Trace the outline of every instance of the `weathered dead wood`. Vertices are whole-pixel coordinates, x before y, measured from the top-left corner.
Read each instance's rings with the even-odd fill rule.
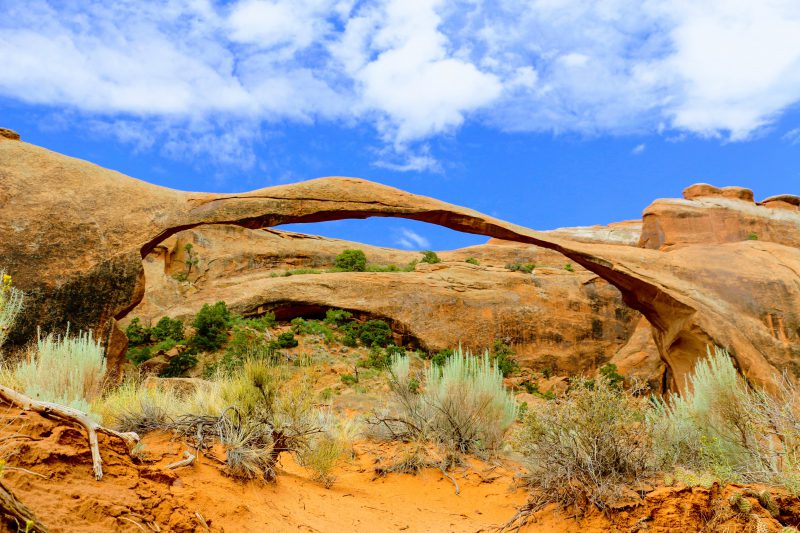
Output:
[[[90,418],[87,414],[73,408],[49,402],[35,400],[10,388],[0,385],[0,399],[24,410],[37,412],[46,416],[54,417],[69,422],[76,423],[86,429],[92,455],[93,468],[96,479],[101,480],[103,475],[102,466],[102,459],[100,453],[97,433],[101,432],[122,439],[129,448],[139,441],[139,436],[132,432],[122,433],[103,427]]]
[[[191,465],[195,459],[195,455],[191,454],[188,450],[184,452],[184,459],[177,461],[166,466],[166,469],[174,469],[182,467]]]
[[[0,515],[7,521],[16,523],[17,528],[22,531],[41,533],[47,533],[48,529],[38,520],[30,509],[19,501],[7,487],[0,481]]]

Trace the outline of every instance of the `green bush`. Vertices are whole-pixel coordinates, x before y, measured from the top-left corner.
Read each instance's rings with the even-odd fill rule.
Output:
[[[355,385],[358,381],[354,375],[348,374],[350,373],[342,375],[340,379],[342,383],[348,386]]]
[[[568,262],[568,263],[565,264],[564,269],[565,270],[570,272],[574,272],[574,268],[572,264]]]
[[[161,352],[161,351],[165,352],[170,350],[179,344],[177,341],[171,338],[167,338],[158,343],[154,348],[154,352]]]
[[[334,331],[324,323],[316,320],[306,320],[300,317],[291,320],[292,330],[295,334],[302,335],[315,335],[323,337],[326,343],[331,343],[335,338]]]
[[[435,252],[428,250],[422,252],[423,258],[422,256],[421,262],[426,263],[433,264],[440,263],[441,260]]]
[[[366,268],[366,257],[363,251],[355,249],[348,249],[350,250],[345,250],[335,258],[335,266],[337,270],[352,272],[363,272]]]
[[[135,347],[133,348],[129,348],[126,353],[126,358],[130,361],[137,366],[146,361],[152,357],[152,353],[151,348],[147,347]]]
[[[269,312],[257,317],[249,317],[245,318],[237,315],[232,321],[234,324],[250,328],[259,332],[263,332],[275,326],[277,322],[276,319],[275,314],[271,312]]]
[[[384,350],[377,345],[373,344],[366,358],[360,362],[360,365],[367,368],[383,369],[388,367],[394,357],[400,357],[405,356],[405,350],[401,347],[396,346],[392,344],[388,345]]]
[[[131,346],[138,346],[150,342],[150,329],[142,326],[140,319],[137,317],[132,319],[125,332]]]
[[[491,357],[503,376],[503,377],[507,377],[515,372],[520,368],[514,357],[515,353],[511,348],[500,340],[496,339],[493,344],[493,348],[491,353]]]
[[[160,319],[154,327],[150,329],[150,336],[155,342],[163,341],[169,338],[178,341],[182,340],[184,337],[184,325],[182,321],[176,319],[174,320],[165,316]]]
[[[617,372],[617,365],[612,363],[607,363],[601,367],[600,366],[599,372],[607,381],[609,385],[614,388],[621,388],[624,382],[624,376],[623,376]]]
[[[758,240],[758,235],[754,232],[750,232],[747,237],[747,240]]]
[[[212,305],[204,304],[196,316],[192,324],[196,331],[190,342],[192,346],[200,350],[207,351],[213,351],[217,350],[223,346],[227,340],[227,331],[232,321],[231,315],[224,301],[220,301]]]
[[[167,367],[160,373],[160,377],[179,377],[183,375],[197,364],[198,360],[194,353],[187,351],[177,355],[170,360]]]
[[[465,259],[465,262],[474,265],[479,265],[479,264],[478,260],[472,257]]]
[[[432,356],[431,361],[432,365],[440,366],[444,365],[448,358],[449,358],[454,354],[454,350],[450,349],[445,349],[438,352]]]
[[[326,324],[337,326],[341,326],[348,322],[352,317],[352,313],[344,310],[338,309],[330,309],[326,311],[326,316],[324,320]]]
[[[273,345],[278,348],[292,348],[298,346],[299,343],[296,339],[293,332],[288,331],[282,333],[273,341]]]
[[[402,270],[393,264],[388,265],[384,265],[368,264],[365,271],[370,272],[398,272]]]
[[[363,345],[368,347],[377,346],[385,347],[393,341],[392,331],[389,325],[383,320],[374,319],[368,321],[360,326],[358,330],[357,336]]]
[[[528,274],[532,273],[535,268],[535,264],[531,263],[524,264],[520,263],[510,263],[505,266],[508,270],[519,272],[528,273]]]

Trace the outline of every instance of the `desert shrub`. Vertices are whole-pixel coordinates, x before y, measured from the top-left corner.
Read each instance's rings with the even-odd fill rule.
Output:
[[[599,368],[599,374],[604,377],[607,382],[611,387],[616,388],[621,388],[624,382],[624,376],[618,373],[617,369],[617,365],[613,363],[607,363]]]
[[[324,323],[316,320],[307,320],[299,317],[291,320],[292,330],[295,334],[314,335],[322,337],[326,343],[330,343],[334,341],[335,337],[333,330]]]
[[[441,366],[454,354],[454,350],[450,349],[444,349],[432,355],[431,360],[431,365]]]
[[[268,340],[262,332],[241,326],[235,326],[233,330],[231,339],[226,346],[224,354],[220,362],[221,369],[225,371],[231,371],[236,368],[240,367],[243,361],[249,359],[263,359],[270,360],[274,359],[276,347],[274,343]]]
[[[435,252],[428,250],[422,252],[422,257],[421,262],[426,263],[433,264],[440,263],[441,260]]]
[[[340,378],[341,382],[346,385],[349,386],[356,384],[358,382],[357,378],[353,375],[348,373],[347,374],[343,374]]]
[[[126,353],[126,358],[130,361],[137,366],[148,360],[152,357],[152,351],[150,347],[143,347],[139,347],[129,348]]]
[[[747,240],[758,240],[758,237],[757,233],[753,232],[749,232],[747,236]]]
[[[326,316],[324,322],[329,325],[337,326],[341,326],[348,322],[352,317],[352,313],[344,310],[338,309],[330,309],[326,311]]]
[[[81,332],[77,335],[70,335],[68,331],[64,336],[47,335],[38,339],[36,347],[29,355],[28,359],[17,365],[13,372],[22,392],[33,398],[69,406],[86,412],[90,412],[90,403],[100,396],[106,365],[102,347],[92,337],[91,333]]]
[[[301,268],[299,269],[295,269],[286,271],[281,275],[284,277],[289,277],[295,275],[321,274],[324,272],[318,269]]]
[[[413,260],[412,260],[400,270],[404,272],[411,272],[415,270],[416,266],[419,262],[419,261],[415,259]]]
[[[531,263],[524,264],[520,263],[510,263],[506,264],[505,268],[512,271],[519,272],[528,273],[532,273],[535,268],[535,264]]]
[[[278,348],[292,348],[298,346],[299,343],[296,339],[293,332],[287,331],[278,335],[276,339],[273,341],[273,345]]]
[[[574,268],[572,264],[569,262],[565,264],[564,269],[565,270],[570,272],[574,272]]]
[[[385,347],[393,340],[392,331],[389,325],[383,320],[374,319],[366,322],[358,327],[357,336],[360,341],[363,345],[368,347],[377,346]]]
[[[517,414],[517,405],[512,395],[505,389],[500,372],[486,354],[482,357],[474,357],[458,349],[441,367],[432,364],[421,377],[422,386],[413,384],[417,377],[411,374],[409,358],[394,356],[390,369],[390,386],[393,410],[392,421],[385,417],[382,421],[392,437],[406,439],[432,441],[455,453],[481,453],[498,449],[507,430],[515,421]]]
[[[172,339],[176,341],[181,341],[184,337],[184,325],[182,321],[175,319],[171,319],[168,317],[162,317],[155,326],[151,328],[149,334],[152,339],[157,342],[163,341],[167,339]]]
[[[652,471],[652,449],[644,418],[648,408],[646,400],[633,397],[611,386],[602,375],[592,386],[576,386],[563,397],[553,400],[546,409],[529,410],[515,439],[516,446],[523,456],[528,473],[526,479],[534,489],[541,503],[558,502],[564,505],[582,506],[592,504],[602,509],[619,496],[624,486],[644,477]]]
[[[497,338],[493,343],[491,358],[504,378],[516,372],[519,368],[519,366],[514,357],[515,353],[509,346]]]
[[[682,396],[672,395],[664,401],[658,401],[649,419],[659,465],[667,469],[676,465],[695,472],[709,472],[722,481],[768,483],[783,486],[795,492],[800,491],[800,404],[796,387],[789,379],[776,380],[774,394],[749,386],[737,372],[732,360],[725,350],[717,348],[698,362]]]
[[[245,326],[260,332],[263,332],[275,326],[277,322],[276,319],[275,314],[271,312],[267,312],[262,315],[257,317],[241,318],[239,321],[241,325]]]
[[[196,331],[190,342],[191,346],[204,351],[215,351],[224,345],[227,340],[227,330],[230,325],[232,317],[224,301],[220,301],[212,305],[205,304],[195,317],[192,324]]]
[[[132,319],[125,332],[131,346],[137,346],[151,342],[150,341],[150,328],[142,326],[140,319],[136,317]]]
[[[367,264],[365,271],[368,272],[399,272],[402,270],[393,264],[385,265]]]
[[[476,259],[472,257],[465,259],[465,262],[474,265],[479,265],[479,261]]]
[[[166,352],[178,345],[178,341],[171,338],[167,338],[156,344],[153,348],[155,352]]]
[[[192,350],[187,350],[176,355],[170,359],[166,368],[160,373],[160,377],[179,377],[184,375],[189,370],[196,366],[198,362],[196,355]]]
[[[365,271],[367,262],[366,257],[363,251],[354,249],[350,249],[342,251],[335,259],[335,268],[341,271],[354,272],[361,272]]]
[[[4,344],[11,328],[22,309],[24,297],[23,292],[13,287],[11,276],[0,270],[0,347]]]
[[[364,360],[360,361],[360,366],[367,368],[373,368],[381,370],[387,368],[390,364],[394,357],[400,357],[405,356],[405,350],[401,347],[396,346],[392,344],[388,345],[385,349],[380,348],[377,344],[373,344],[369,351],[367,356]]]

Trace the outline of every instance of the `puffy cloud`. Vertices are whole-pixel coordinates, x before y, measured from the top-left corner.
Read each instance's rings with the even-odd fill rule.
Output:
[[[142,149],[161,145],[173,155],[204,147],[221,142],[230,147],[224,159],[252,165],[254,156],[235,142],[255,142],[264,123],[330,121],[373,126],[379,142],[394,152],[389,156],[381,149],[376,165],[397,170],[434,171],[440,167],[425,145],[433,136],[450,133],[469,120],[507,131],[578,132],[584,134],[660,133],[672,138],[695,134],[743,141],[758,133],[800,99],[800,4],[792,0],[667,0],[586,2],[579,0],[245,0],[222,2],[207,0],[49,2],[38,0],[22,3],[0,0],[0,96],[86,115],[99,135],[103,130]],[[138,129],[154,126],[162,142],[152,144]],[[232,140],[222,130],[234,131]]]

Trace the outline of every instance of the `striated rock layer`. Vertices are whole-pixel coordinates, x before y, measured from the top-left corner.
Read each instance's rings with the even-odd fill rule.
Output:
[[[421,257],[420,253],[368,246],[334,239],[270,230],[252,230],[224,225],[186,230],[162,243],[144,262],[148,286],[143,301],[130,314],[152,324],[162,316],[189,318],[204,304],[222,300],[242,315],[272,311],[283,320],[297,316],[321,316],[329,308],[345,308],[358,316],[384,319],[391,323],[399,341],[431,352],[460,345],[477,352],[491,347],[494,338],[512,344],[523,366],[574,373],[591,372],[615,354],[627,341],[641,315],[626,306],[618,290],[594,274],[576,265],[573,272],[563,269],[568,258],[546,249],[504,241],[439,253],[441,264],[418,264],[413,272],[328,273],[282,276],[287,269],[325,269],[333,266],[336,255],[348,248],[364,250],[370,263],[380,265],[405,265]],[[187,272],[185,245],[191,243],[198,262],[189,275],[189,283],[176,282],[175,275]],[[534,275],[511,271],[504,267],[508,263],[537,264]],[[479,266],[464,262],[467,257],[477,259]]]
[[[771,219],[776,211],[785,214],[777,237],[731,242],[732,236],[712,242],[690,242],[661,251],[666,242],[643,249],[624,245],[586,242],[524,228],[463,208],[363,180],[348,178],[327,178],[230,195],[179,192],[156,186],[4,136],[0,138],[0,255],[28,297],[27,315],[12,333],[16,345],[31,340],[39,323],[45,330],[63,327],[67,320],[75,327],[93,329],[105,338],[112,368],[125,349],[126,340],[114,323],[139,303],[144,292],[143,258],[171,234],[205,224],[234,224],[254,229],[287,223],[384,216],[408,218],[442,225],[456,230],[531,244],[557,251],[616,286],[629,306],[643,313],[653,327],[656,344],[670,371],[671,386],[679,385],[709,343],[729,347],[740,369],[754,382],[768,385],[777,369],[800,373],[800,252],[795,243],[800,224],[800,213],[790,201],[777,200],[786,209],[754,204],[744,197],[731,200],[747,205],[746,209],[719,206],[732,220]],[[646,219],[641,238],[649,234]],[[703,198],[689,201],[702,204]]]

